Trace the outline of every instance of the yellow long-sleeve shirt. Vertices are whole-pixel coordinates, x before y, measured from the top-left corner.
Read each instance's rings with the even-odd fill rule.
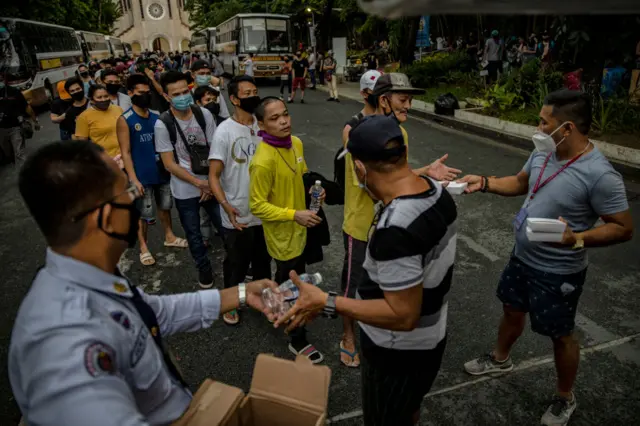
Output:
[[[301,140],[296,137],[292,137],[292,149],[277,148],[261,141],[251,162],[249,170],[250,178],[250,186],[249,203],[251,212],[262,221],[267,248],[269,253],[274,259],[284,261],[292,259],[299,256],[303,253],[306,242],[306,228],[296,223],[294,217],[296,210],[306,210],[305,197],[305,191],[302,175],[308,171]]]

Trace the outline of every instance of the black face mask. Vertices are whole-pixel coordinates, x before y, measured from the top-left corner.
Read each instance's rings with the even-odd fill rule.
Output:
[[[369,94],[365,99],[366,103],[368,103],[373,109],[377,108],[378,104],[378,96],[372,95],[374,94]]]
[[[251,114],[253,114],[255,110],[261,102],[261,98],[258,96],[250,96],[252,97],[243,98],[239,98],[240,102],[240,108],[245,111]]]
[[[84,99],[85,95],[83,89],[82,91],[73,93],[69,95],[71,96],[72,100],[76,101],[80,101]]]
[[[89,77],[89,73],[87,72],[82,72],[80,73],[79,73],[82,78],[86,78]]]
[[[120,84],[110,83],[105,84],[107,92],[111,95],[115,95],[118,93],[122,86]]]
[[[146,92],[142,94],[138,94],[131,96],[131,100],[132,104],[140,108],[144,109],[149,108],[149,107],[151,103],[151,94],[148,92]]]
[[[203,106],[207,109],[215,116],[219,115],[220,111],[220,104],[214,101],[213,101]]]
[[[109,107],[111,105],[111,101],[109,100],[105,100],[107,101],[92,101],[93,107],[101,111],[106,111]]]
[[[98,218],[98,225],[102,231],[111,237],[127,242],[129,248],[135,247],[137,240],[137,236],[139,228],[139,221],[141,214],[135,204],[123,204],[112,202],[110,204],[113,208],[127,210],[129,211],[129,229],[127,233],[123,234],[112,232],[108,232],[102,229],[102,215],[103,209],[101,209]]]

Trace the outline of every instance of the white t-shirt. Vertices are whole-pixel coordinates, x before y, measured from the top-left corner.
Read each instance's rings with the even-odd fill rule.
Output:
[[[124,112],[126,111],[132,107],[132,103],[130,97],[127,95],[119,92],[117,95],[116,100],[112,99],[111,102],[114,105],[120,106]]]
[[[249,166],[260,140],[257,134],[259,130],[256,118],[250,128],[241,124],[230,118],[221,123],[216,132],[210,148],[209,160],[219,160],[223,162],[224,168],[220,177],[221,186],[230,205],[239,210],[240,214],[237,218],[238,222],[250,226],[260,225],[261,221],[250,212],[249,203]],[[234,228],[221,206],[222,225],[229,230]],[[253,129],[254,135],[250,134]]]
[[[310,69],[315,69],[315,62],[316,62],[315,58],[315,54],[313,53],[311,53],[308,58],[309,68]]]
[[[253,65],[253,61],[251,58],[247,58],[244,63],[245,67],[245,75],[247,75],[253,77],[254,75]]]
[[[175,118],[183,132],[189,144],[195,144],[206,145],[207,141],[212,142],[216,131],[216,124],[212,114],[208,110],[201,108],[204,115],[206,126],[206,141],[204,133],[193,114],[190,120],[185,121]],[[178,199],[185,199],[199,197],[201,196],[200,189],[187,182],[180,179],[173,175],[171,175],[170,185],[173,196]],[[154,127],[156,151],[160,153],[174,151],[167,128],[161,120],[157,120]],[[194,176],[201,180],[208,180],[208,176],[204,175],[195,175],[191,169],[191,165],[190,156],[178,131],[176,137],[176,152],[180,166]]]

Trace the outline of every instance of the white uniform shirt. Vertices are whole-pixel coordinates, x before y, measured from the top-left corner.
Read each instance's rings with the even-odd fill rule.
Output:
[[[21,304],[13,329],[9,350],[9,376],[13,393],[27,425],[99,426],[144,425],[170,424],[182,415],[192,399],[192,394],[169,373],[162,354],[131,300],[133,295],[125,278],[108,273],[93,266],[56,253],[48,248],[45,267],[38,272],[29,292]],[[178,332],[193,331],[208,327],[219,317],[221,297],[216,289],[190,293],[160,296],[141,293],[143,300],[154,310],[163,338]]]

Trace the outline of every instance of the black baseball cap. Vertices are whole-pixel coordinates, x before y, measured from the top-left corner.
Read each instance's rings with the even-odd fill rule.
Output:
[[[403,155],[406,151],[406,146],[403,133],[397,121],[390,117],[383,115],[372,115],[364,118],[349,132],[349,139],[346,149],[341,153],[339,158],[344,157],[347,152],[351,153],[353,158],[364,161],[383,161]],[[386,145],[393,140],[399,141],[401,145],[390,148]]]
[[[194,72],[204,68],[208,69],[212,69],[209,63],[205,60],[196,60],[191,66],[190,70]]]
[[[377,96],[390,92],[403,93],[414,95],[420,95],[425,94],[425,90],[413,87],[407,75],[402,73],[387,73],[379,77],[373,89],[373,94]]]

